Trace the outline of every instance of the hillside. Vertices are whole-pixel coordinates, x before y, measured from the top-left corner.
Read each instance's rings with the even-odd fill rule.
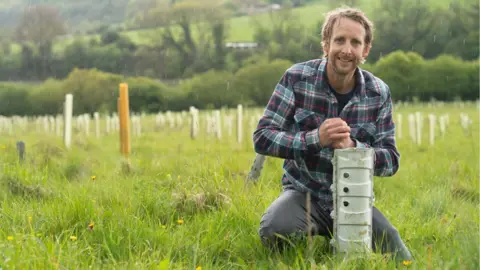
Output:
[[[98,0],[95,5],[91,4],[97,0],[78,0],[78,3],[71,0],[65,0],[73,3],[59,4],[62,0],[50,0],[50,3],[59,8],[62,12],[62,16],[67,19],[70,35],[58,38],[54,46],[54,51],[62,51],[65,46],[71,43],[76,39],[84,39],[99,38],[99,34],[84,34],[85,29],[93,29],[92,25],[113,24],[121,25],[125,23],[124,19],[129,16],[118,15],[110,18],[101,12],[102,9],[109,9],[110,2],[114,2],[113,0]],[[233,42],[252,41],[254,32],[253,22],[252,18],[257,20],[264,25],[268,25],[270,19],[268,14],[263,14],[239,16],[231,18],[228,23],[230,30],[227,38],[227,42]],[[299,22],[308,26],[313,26],[322,16],[327,9],[326,0],[308,0],[306,5],[293,9],[293,13],[299,20]],[[14,4],[13,0],[9,3],[4,3],[0,5],[0,22],[9,21],[3,25],[14,26],[20,11],[28,5],[24,4]],[[151,42],[157,35],[161,28],[156,28],[152,29],[146,29],[128,30],[121,32],[130,38],[136,43],[143,44]],[[132,14],[134,10],[142,7],[140,2],[145,2],[149,0],[115,0],[115,7],[116,12],[109,10],[109,14],[113,13],[118,14]],[[19,51],[18,44],[12,44],[12,51]],[[16,0],[31,3],[41,0]],[[100,8],[97,10],[93,11],[87,6],[95,6]],[[16,11],[17,12],[3,13],[1,12],[7,9]],[[80,24],[73,28],[74,24]],[[47,0],[42,0],[44,4]],[[83,31],[75,31],[80,29]]]
[[[91,31],[105,25],[117,24],[124,25],[129,23],[139,11],[151,9],[156,3],[171,2],[174,0],[0,0],[0,28],[5,28],[10,29],[15,26],[24,9],[33,5],[51,5],[58,9],[61,15],[65,20],[71,33],[80,32]],[[237,5],[243,5],[241,1],[224,0],[227,6],[234,9],[234,13],[239,14],[240,10]],[[295,4],[306,4],[314,2],[325,2],[328,0],[295,0]],[[255,2],[260,5],[263,3],[274,3],[279,1],[273,0],[256,0]],[[236,2],[236,5],[231,3]]]
[[[125,16],[130,6],[138,0],[2,0],[0,3],[0,26],[7,28],[14,27],[24,9],[31,5],[43,4],[52,5],[58,9],[61,15],[67,23],[70,30],[73,31],[81,29],[90,29],[101,24],[106,24],[121,23],[125,20]]]
[[[270,23],[270,14],[265,13],[249,16],[240,16],[231,18],[228,23],[230,29],[226,42],[252,42],[255,29],[252,24],[254,19],[267,27]],[[299,24],[305,25],[305,31],[312,31],[314,26],[323,18],[324,14],[329,8],[328,0],[315,0],[310,2],[304,6],[294,8],[292,12]],[[162,28],[157,28],[153,29],[144,29],[123,31],[122,33],[126,35],[136,43],[141,44],[149,43],[157,37]],[[359,6],[371,19],[375,19],[376,14],[373,12],[379,2],[378,0],[364,1],[359,1]],[[428,0],[432,9],[436,8],[447,9],[452,0],[444,0],[440,1],[434,0]],[[72,38],[66,38],[58,42],[57,49],[61,50],[66,45],[74,41]],[[87,39],[100,37],[98,35],[77,35],[76,37]],[[459,0],[463,3],[470,3],[474,0]],[[193,33],[196,34],[194,27]],[[407,2],[412,0],[403,0]]]
[[[127,25],[139,10],[147,10],[152,6],[154,2],[169,1],[172,0],[0,0],[0,30],[5,28],[10,29],[16,25],[23,10],[29,6],[41,4],[54,6],[58,9],[62,17],[66,21],[70,34],[89,32],[105,25]],[[304,5],[296,11],[301,21],[313,24],[319,19],[331,0],[296,0],[295,2]],[[249,16],[233,18],[232,23],[232,28],[244,33],[238,34],[240,40],[251,40],[251,31],[237,28],[240,24],[242,28],[251,28],[248,23]],[[378,0],[361,0],[356,2],[369,13],[378,2]],[[428,0],[433,7],[439,7],[446,8],[452,0]],[[273,3],[279,1],[269,0],[258,0],[257,2]],[[135,38],[140,33],[134,32],[127,33]],[[470,0],[459,0],[460,3],[473,2]],[[226,3],[235,1],[232,0],[225,0]],[[339,5],[345,1],[336,1]],[[240,10],[234,10],[234,13],[240,13]],[[408,2],[413,0],[403,0]],[[233,5],[228,5],[231,9]]]
[[[254,28],[252,25],[254,18],[264,25],[268,25],[270,18],[269,14],[260,14],[253,16],[243,16],[231,18],[228,23],[230,29],[227,42],[248,42],[253,41]],[[293,14],[297,18],[299,23],[303,24],[308,27],[314,26],[322,17],[323,13],[327,11],[327,5],[320,3],[319,3],[293,9]],[[145,29],[125,31],[121,33],[126,35],[136,43],[149,43],[150,39],[155,39],[155,34],[163,28],[155,28],[153,29]],[[66,39],[58,44],[61,46],[71,42],[71,39]],[[82,37],[86,39],[94,37],[98,37],[98,35],[83,35]]]
[[[136,10],[145,9],[148,2],[153,0],[1,0],[0,5],[0,26],[14,26],[21,10],[29,5],[40,3],[51,4],[59,8],[69,27],[69,35],[57,39],[54,46],[54,51],[62,52],[65,47],[76,39],[84,39],[99,38],[99,34],[82,34],[87,29],[92,29],[107,24],[121,26],[126,23],[125,19],[132,17]],[[226,42],[252,42],[255,29],[252,24],[254,18],[267,27],[270,23],[270,15],[263,14],[239,16],[231,18],[228,23],[229,27]],[[304,31],[312,31],[314,26],[320,21],[324,14],[330,7],[329,0],[304,0],[304,6],[293,8],[293,13],[299,23],[305,26]],[[121,32],[138,44],[147,44],[156,41],[162,28],[129,30]],[[373,11],[380,0],[358,1],[359,7],[364,10],[371,19],[375,19],[376,15]],[[428,0],[432,9],[436,8],[447,9],[453,0]],[[17,44],[12,44],[12,50],[17,53],[20,49]],[[474,0],[458,0],[463,4],[472,3]],[[196,36],[196,28],[193,28],[193,35]],[[402,0],[406,2],[415,0]],[[75,31],[81,29],[83,31]]]

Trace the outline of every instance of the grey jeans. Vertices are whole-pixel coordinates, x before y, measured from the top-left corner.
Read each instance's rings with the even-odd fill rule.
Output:
[[[299,237],[301,238],[307,236],[306,203],[306,194],[292,189],[288,189],[283,191],[277,199],[271,204],[262,217],[259,230],[259,235],[263,244],[268,247],[283,248],[286,243],[282,237],[275,236],[278,234],[291,240]],[[379,251],[382,253],[394,253],[397,260],[412,260],[413,258],[400,237],[399,232],[376,207],[373,207],[372,230],[372,248],[374,252]],[[311,204],[310,223],[312,235],[320,235],[331,239],[333,229],[333,222],[328,209],[312,199]]]

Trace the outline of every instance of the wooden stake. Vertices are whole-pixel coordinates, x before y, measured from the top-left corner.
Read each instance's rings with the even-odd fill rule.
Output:
[[[120,153],[123,154],[124,152],[124,137],[121,129],[119,133],[120,143]],[[121,110],[121,101],[120,96],[117,100],[117,105],[118,115],[122,115]],[[120,118],[118,119],[119,123],[121,121]],[[121,124],[122,123],[118,124],[121,125]]]
[[[129,105],[128,86],[125,82],[120,85],[120,96],[118,100],[119,115],[120,121],[120,136],[121,154],[127,159],[130,152],[130,132],[129,109]]]
[[[428,252],[427,265],[427,269],[429,269],[430,270],[432,266],[431,263],[432,263],[431,259],[432,253],[432,245],[428,245]]]

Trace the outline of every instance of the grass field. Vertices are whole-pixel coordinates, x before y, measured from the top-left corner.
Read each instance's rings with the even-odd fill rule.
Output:
[[[267,158],[261,177],[256,184],[244,182],[254,158],[249,127],[245,127],[244,143],[240,145],[224,131],[220,142],[202,133],[195,141],[190,139],[188,128],[156,128],[152,116],[143,121],[143,133],[140,137],[132,135],[131,170],[126,169],[119,154],[118,134],[113,134],[97,138],[74,135],[72,150],[64,150],[61,137],[36,132],[33,124],[30,132],[21,132],[17,135],[3,134],[0,138],[0,159],[3,169],[0,173],[0,267],[4,269],[16,268],[49,269],[95,268],[112,269],[204,269],[306,269],[315,261],[317,269],[379,269],[394,268],[394,264],[386,262],[379,254],[352,262],[342,261],[325,252],[323,238],[315,237],[312,257],[307,254],[305,242],[283,254],[267,252],[261,245],[257,235],[258,224],[263,212],[280,192],[281,159]],[[397,141],[402,156],[400,171],[392,178],[375,178],[376,205],[398,229],[417,261],[409,269],[475,269],[479,263],[479,145],[478,141],[479,127],[478,110],[472,105],[462,109],[450,106],[433,111],[425,106],[400,108],[395,113],[403,113],[403,138]],[[428,146],[428,112],[439,114],[449,113],[451,120],[444,138],[438,138],[435,147]],[[422,146],[413,145],[409,140],[406,112],[425,111],[425,125]],[[26,144],[27,159],[20,164],[16,153],[15,142],[22,139]],[[473,122],[470,131],[465,134],[459,123],[459,112],[467,113]]]

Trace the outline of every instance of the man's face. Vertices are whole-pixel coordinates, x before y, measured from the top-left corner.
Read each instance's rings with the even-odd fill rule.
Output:
[[[359,23],[353,20],[346,18],[341,18],[336,23],[333,28],[331,39],[323,48],[324,54],[328,55],[328,64],[336,74],[344,76],[348,74],[353,73],[363,58],[367,57],[371,46],[366,46],[364,41],[366,34],[364,27]]]

